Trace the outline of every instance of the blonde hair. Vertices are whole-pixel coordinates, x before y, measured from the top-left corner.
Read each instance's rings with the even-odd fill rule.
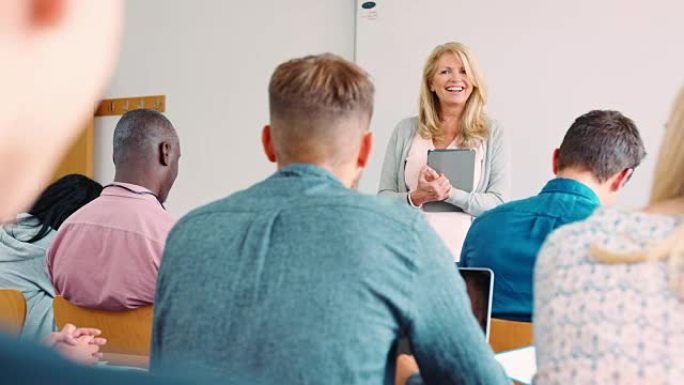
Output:
[[[460,123],[460,129],[456,138],[456,143],[460,146],[468,148],[474,147],[487,137],[489,133],[484,112],[484,107],[487,101],[487,93],[484,79],[474,57],[469,48],[459,42],[448,42],[434,48],[424,65],[419,99],[418,132],[424,139],[432,139],[439,136],[442,132],[440,125],[441,119],[439,101],[436,94],[430,90],[430,84],[437,71],[437,62],[444,54],[451,54],[457,57],[462,62],[469,81],[473,89],[471,94],[467,101]]]
[[[289,60],[279,65],[274,72],[269,83],[269,103],[274,147],[279,159],[290,161],[313,158],[338,163],[342,161],[352,153],[355,148],[350,143],[357,141],[366,129],[373,110],[374,87],[367,73],[358,66],[333,54],[322,54]],[[350,130],[346,125],[337,123],[354,121],[354,129]]]
[[[651,205],[684,196],[684,151],[680,151],[684,146],[684,87],[680,90],[673,107],[662,142],[656,166],[650,201]],[[659,260],[668,260],[669,283],[673,291],[684,298],[684,226],[680,226],[665,240],[650,246],[643,250],[631,253],[612,253],[596,245],[592,245],[591,253],[598,261],[609,264],[628,264]]]

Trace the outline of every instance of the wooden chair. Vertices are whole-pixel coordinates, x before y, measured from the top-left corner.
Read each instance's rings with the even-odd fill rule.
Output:
[[[0,328],[7,333],[15,335],[19,335],[23,327],[26,317],[27,305],[24,297],[20,291],[13,289],[0,289]]]
[[[533,324],[529,322],[508,321],[500,319],[492,318],[490,325],[490,344],[495,353],[531,345],[533,344]]]
[[[100,329],[103,337],[107,339],[107,344],[101,349],[105,353],[110,353],[143,356],[149,356],[152,330],[153,309],[151,305],[132,310],[120,311],[111,311],[83,308],[72,304],[61,296],[56,296],[53,303],[54,316],[56,325],[60,329],[67,323],[71,323],[79,327],[91,327]]]

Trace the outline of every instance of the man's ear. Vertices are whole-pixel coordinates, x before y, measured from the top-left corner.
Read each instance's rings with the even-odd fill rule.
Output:
[[[276,154],[273,146],[271,132],[271,125],[264,125],[262,132],[262,144],[264,152],[266,156],[270,162],[277,162]]]
[[[560,151],[557,147],[553,152],[552,165],[552,170],[554,175],[558,175],[559,169],[559,165]]]
[[[30,19],[31,25],[39,27],[48,27],[53,26],[61,22],[64,18],[69,1],[70,0],[24,0],[30,2]]]
[[[610,184],[610,189],[612,192],[616,192],[620,190],[631,177],[634,171],[634,168],[628,168],[623,170],[614,176]]]
[[[357,159],[357,167],[362,168],[366,167],[370,159],[370,155],[372,151],[373,137],[371,132],[367,131],[363,135]]]
[[[159,161],[161,165],[165,166],[169,166],[170,164],[170,157],[171,147],[169,142],[164,141],[159,144]]]

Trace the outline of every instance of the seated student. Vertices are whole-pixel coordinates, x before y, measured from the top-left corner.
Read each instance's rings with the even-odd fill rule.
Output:
[[[153,303],[157,274],[166,238],[176,220],[165,211],[163,204],[177,176],[180,153],[179,141],[174,128],[167,118],[154,110],[140,109],[127,112],[119,121],[115,129],[113,158],[116,170],[114,183],[105,186],[100,197],[79,210],[63,223],[48,251],[47,262],[50,275],[56,291],[75,305],[112,310],[130,309]]]
[[[535,274],[535,340],[537,360],[536,384],[671,384],[681,384],[684,374],[684,161],[684,89],[682,87],[668,122],[656,166],[649,206],[639,212],[605,208],[599,209],[585,221],[563,227],[549,237],[539,254]]]
[[[159,277],[151,357],[153,371],[181,362],[200,362],[214,370],[282,384],[378,384],[391,382],[394,376],[396,344],[402,334],[407,335],[427,383],[454,384],[501,384],[508,383],[472,313],[464,284],[452,261],[450,253],[422,217],[408,206],[378,197],[359,194],[353,189],[369,159],[372,141],[368,128],[372,110],[374,88],[365,71],[334,55],[326,54],[290,60],[278,66],[271,78],[269,90],[271,124],[263,127],[262,140],[267,158],[276,163],[279,171],[259,184],[193,211],[182,219],[169,236]]]
[[[45,251],[63,222],[77,210],[99,196],[103,186],[85,176],[72,174],[59,179],[45,189],[28,213],[20,215],[14,223],[0,227],[0,288],[13,288],[21,291],[27,302],[26,318],[21,333],[22,337],[35,338],[43,338],[54,330],[52,306],[54,290],[49,278],[45,262]]]
[[[532,288],[533,272],[537,254],[547,235],[560,226],[587,218],[599,205],[610,205],[645,155],[644,146],[636,126],[631,120],[618,112],[596,110],[585,114],[576,119],[567,132],[559,149],[554,150],[552,167],[556,178],[548,182],[537,196],[505,204],[489,211],[475,220],[467,235],[462,252],[460,265],[468,267],[489,267],[495,272],[492,312],[493,317],[521,321],[531,321],[533,310],[533,292]]]

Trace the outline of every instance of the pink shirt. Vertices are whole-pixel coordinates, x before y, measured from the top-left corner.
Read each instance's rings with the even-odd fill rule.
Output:
[[[454,261],[458,262],[460,258],[462,246],[472,221],[472,216],[463,212],[423,212],[427,220],[452,254]],[[436,149],[431,139],[424,139],[417,133],[412,142],[411,147],[407,156],[405,170],[405,182],[410,192],[417,188],[419,174],[423,166],[427,164],[427,151]],[[474,173],[474,186],[479,185],[481,177],[484,154],[482,144],[475,148],[476,157]],[[447,148],[452,149],[457,148],[453,141]]]
[[[132,184],[117,183],[104,189],[101,196],[80,209],[63,223],[47,253],[48,270],[56,292],[74,304],[80,306],[113,310],[129,309],[153,303],[158,271],[167,236],[175,222],[148,189]],[[116,186],[125,186],[132,191]]]

